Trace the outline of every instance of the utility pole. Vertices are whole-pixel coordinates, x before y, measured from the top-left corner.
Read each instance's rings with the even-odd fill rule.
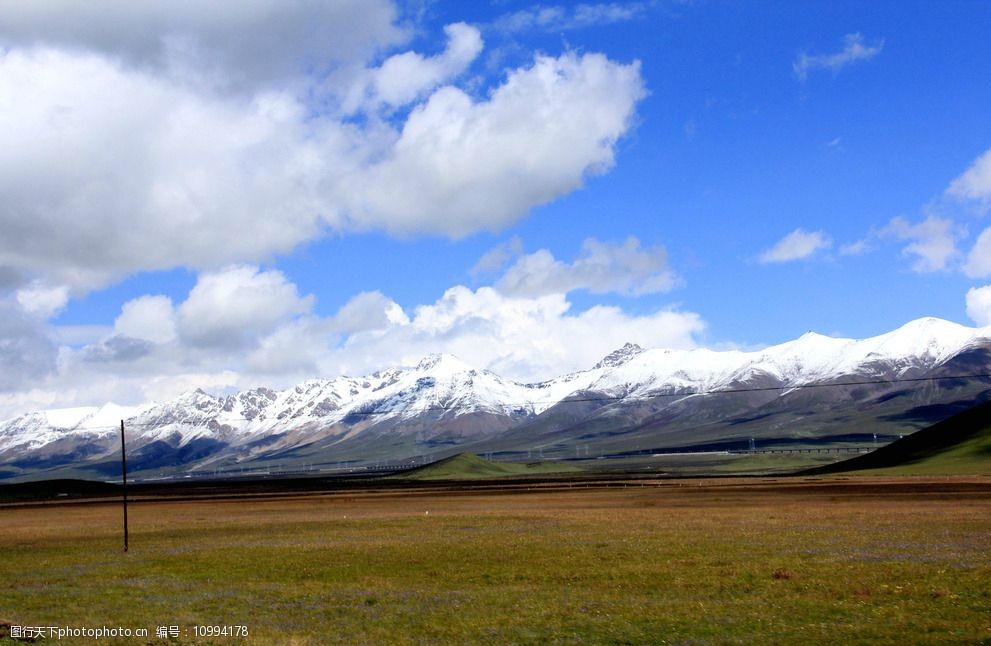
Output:
[[[124,547],[124,552],[128,552],[128,525],[127,494],[127,480],[126,475],[127,471],[126,462],[124,429],[124,422],[122,418],[121,423],[121,451],[122,469],[123,513]]]

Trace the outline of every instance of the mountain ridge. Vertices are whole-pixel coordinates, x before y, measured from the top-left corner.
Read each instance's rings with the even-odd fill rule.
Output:
[[[126,407],[114,404],[33,412],[0,423],[0,464],[45,465],[87,464],[109,459],[119,448],[113,440],[121,418],[130,429],[134,448],[158,456],[148,463],[163,464],[180,453],[196,455],[196,468],[244,463],[277,455],[325,461],[334,457],[351,462],[451,450],[476,443],[519,452],[528,443],[566,454],[578,443],[603,442],[604,449],[625,443],[638,431],[654,442],[690,441],[693,428],[701,439],[712,422],[725,440],[731,427],[775,430],[774,425],[756,426],[762,415],[776,416],[782,429],[801,417],[826,414],[836,393],[802,394],[793,391],[837,381],[863,381],[863,394],[838,399],[858,415],[869,416],[872,397],[891,397],[876,403],[881,423],[904,430],[915,423],[906,416],[917,406],[948,405],[984,395],[991,383],[966,383],[959,388],[897,389],[899,379],[925,378],[947,368],[955,359],[969,370],[991,371],[991,327],[973,328],[930,317],[910,322],[891,332],[857,341],[807,333],[794,340],[754,351],[645,349],[629,342],[588,369],[536,383],[515,382],[446,354],[427,355],[416,366],[388,368],[365,376],[307,380],[283,391],[260,387],[218,397],[197,389],[166,402]],[[717,401],[704,393],[735,392],[735,402]],[[769,392],[744,395],[756,386]],[[516,447],[502,441],[515,436]]]

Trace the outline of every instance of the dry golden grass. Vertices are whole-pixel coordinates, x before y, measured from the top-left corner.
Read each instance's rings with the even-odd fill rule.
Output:
[[[149,629],[153,638],[119,643],[167,643],[154,638],[155,626],[180,625],[189,634],[171,643],[633,643],[980,643],[991,638],[991,479],[723,480],[641,483],[609,488],[523,487],[497,491],[391,491],[225,501],[140,502],[131,506],[131,552],[121,554],[120,507],[112,504],[71,504],[0,509],[0,617],[30,626],[120,626]],[[193,625],[247,625],[249,638],[195,638]]]

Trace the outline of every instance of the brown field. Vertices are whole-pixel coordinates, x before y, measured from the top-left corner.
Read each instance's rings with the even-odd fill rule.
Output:
[[[620,644],[991,643],[991,478],[920,478],[743,479],[555,484],[460,489],[456,486],[210,500],[140,501],[130,505],[130,552],[121,553],[121,505],[107,502],[8,506],[0,509],[0,617],[16,626],[117,627],[149,629],[148,639],[65,639],[58,643],[287,643],[291,644],[358,643],[615,643]],[[248,637],[197,637],[195,626],[247,626]],[[157,626],[178,626],[179,638],[155,638]]]

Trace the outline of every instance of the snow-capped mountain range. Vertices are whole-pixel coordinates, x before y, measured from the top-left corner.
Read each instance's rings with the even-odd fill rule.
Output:
[[[790,401],[817,409],[810,396],[808,386],[844,382],[884,382],[860,388],[860,395],[828,393],[832,410],[838,402],[865,411],[874,397],[912,390],[897,411],[883,400],[885,413],[899,414],[919,406],[958,404],[991,392],[991,380],[970,379],[959,389],[941,387],[942,377],[991,373],[991,328],[970,328],[935,318],[918,319],[890,333],[861,340],[828,337],[810,332],[795,340],[754,352],[737,351],[644,349],[628,343],[589,369],[539,383],[519,383],[471,366],[451,355],[431,355],[415,366],[394,368],[366,376],[310,380],[284,391],[259,388],[219,398],[198,390],[167,402],[128,407],[114,405],[42,411],[0,422],[0,478],[37,470],[113,463],[112,456],[119,451],[119,422],[124,419],[130,448],[150,468],[203,468],[279,458],[329,462],[344,460],[355,462],[437,451],[479,443],[505,451],[521,450],[536,443],[566,452],[570,442],[602,442],[612,451],[623,434],[636,429],[638,439],[648,435],[655,446],[664,446],[665,436],[684,443],[698,427],[697,440],[705,440],[704,425],[738,425],[745,420],[752,436],[754,410],[773,417],[794,409]],[[760,393],[761,397],[730,405],[719,393],[740,390]],[[592,428],[609,430],[602,438],[588,435]],[[901,381],[936,377],[933,381]],[[928,385],[930,395],[917,394]]]

